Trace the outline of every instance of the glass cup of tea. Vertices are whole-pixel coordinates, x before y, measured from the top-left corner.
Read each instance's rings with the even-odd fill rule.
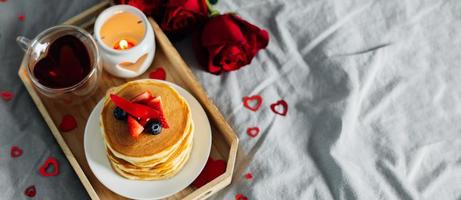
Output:
[[[73,104],[80,103],[92,94],[98,86],[98,82],[102,73],[101,68],[102,66],[97,45],[90,33],[78,27],[70,25],[60,25],[48,29],[40,33],[32,41],[22,36],[17,37],[17,41],[20,47],[26,52],[24,60],[24,64],[27,69],[28,75],[37,91],[49,98],[65,104]]]

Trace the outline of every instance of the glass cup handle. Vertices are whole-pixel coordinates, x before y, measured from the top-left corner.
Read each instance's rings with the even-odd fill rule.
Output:
[[[22,50],[26,52],[30,46],[31,43],[30,39],[27,38],[23,36],[18,36],[16,39],[16,40],[18,44],[21,48]]]

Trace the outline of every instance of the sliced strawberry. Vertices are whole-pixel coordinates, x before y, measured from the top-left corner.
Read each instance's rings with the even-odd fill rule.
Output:
[[[161,123],[163,128],[169,128],[169,126],[165,117],[162,105],[161,97],[159,96],[158,96],[147,102],[147,106],[148,106],[160,112],[160,116],[159,119]]]
[[[147,123],[148,122],[150,121],[150,118],[141,118],[140,117],[139,122],[142,126],[145,126]]]
[[[143,132],[144,128],[136,119],[131,116],[128,116],[127,122],[128,124],[128,128],[130,135],[134,138],[136,138]]]
[[[161,112],[153,109],[147,106],[135,103],[125,100],[125,99],[114,94],[111,94],[110,97],[113,103],[120,108],[131,115],[136,118],[159,118],[162,114]]]
[[[163,115],[159,118],[160,120],[160,122],[163,128],[169,128],[169,126],[165,117]]]
[[[158,110],[162,112],[163,114],[162,105],[161,98],[160,96],[156,96],[156,97],[146,102],[146,105],[154,109],[154,110]]]
[[[145,104],[150,100],[154,98],[152,95],[149,91],[146,91],[138,95],[132,99],[131,98],[131,102],[136,103]]]

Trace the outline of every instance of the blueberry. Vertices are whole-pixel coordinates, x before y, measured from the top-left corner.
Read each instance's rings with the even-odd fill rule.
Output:
[[[118,120],[126,120],[127,118],[127,113],[125,111],[118,107],[116,107],[113,111],[114,117]]]
[[[160,133],[162,129],[161,123],[159,121],[153,120],[151,121],[149,121],[145,126],[145,130],[149,133],[150,133],[154,135],[156,135]]]

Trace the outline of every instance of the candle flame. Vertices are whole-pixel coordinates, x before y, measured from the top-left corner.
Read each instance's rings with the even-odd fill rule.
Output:
[[[119,45],[120,49],[123,49],[121,50],[126,49],[129,47],[129,46],[127,41],[122,39],[121,41],[120,39]]]
[[[122,39],[115,43],[115,44],[113,48],[117,50],[124,50],[129,49],[135,46],[135,44],[134,43],[130,41],[125,39]]]

